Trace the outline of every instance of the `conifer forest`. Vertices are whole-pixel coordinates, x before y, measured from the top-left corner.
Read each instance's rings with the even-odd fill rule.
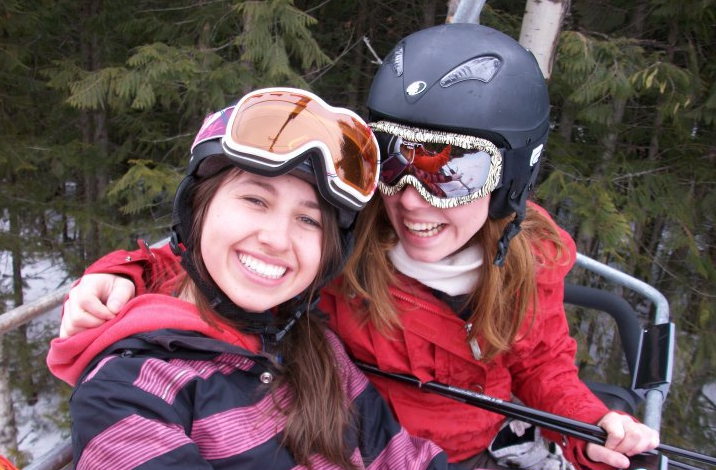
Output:
[[[0,0],[0,226],[0,289],[5,311],[23,304],[23,267],[43,258],[59,265],[68,280],[77,278],[92,261],[113,249],[135,249],[137,237],[154,243],[168,235],[173,194],[187,163],[190,144],[205,115],[256,87],[293,86],[310,89],[332,104],[350,108],[367,118],[365,100],[378,63],[399,39],[416,30],[450,21],[456,2],[432,0],[51,0]],[[716,0],[571,0],[562,21],[549,76],[552,129],[535,197],[576,240],[579,252],[647,282],[666,296],[677,333],[673,381],[662,418],[662,442],[715,455],[716,451],[716,179]],[[67,405],[70,389],[47,374],[43,356],[59,322],[59,314],[37,341],[24,326],[2,336],[0,364],[2,403],[10,402],[10,415],[0,416],[0,452],[24,463],[30,458],[18,448],[23,438],[12,410],[31,405],[42,390],[61,396],[54,418],[58,431],[68,436]],[[574,310],[569,317],[580,346],[578,362],[583,374],[616,383],[624,380],[624,367],[611,325]],[[478,21],[519,39],[526,2],[486,0]],[[651,314],[650,304],[618,289],[645,317]],[[598,283],[576,269],[571,275],[577,283]],[[65,278],[49,280],[58,286]]]

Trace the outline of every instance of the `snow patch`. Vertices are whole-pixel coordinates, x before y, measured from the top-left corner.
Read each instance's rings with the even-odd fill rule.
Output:
[[[58,392],[61,385],[56,379],[52,379],[51,386],[45,388],[39,392],[36,404],[29,406],[25,397],[19,390],[13,390],[13,399],[18,435],[18,443],[20,450],[28,456],[31,462],[45,454],[69,437],[69,429],[61,429],[58,425],[57,419],[63,419],[62,413],[57,412],[64,408],[68,395]],[[26,263],[22,268],[24,302],[28,303],[49,294],[71,282],[61,263],[54,259],[45,259]],[[28,325],[28,339],[37,341],[43,360],[49,347],[48,338],[54,336],[59,329],[60,307],[58,306],[33,320]],[[0,252],[0,291],[11,292],[12,280],[12,257],[10,252]],[[46,368],[42,371],[49,375]],[[9,307],[6,303],[5,310]]]
[[[703,386],[702,391],[703,395],[715,406],[716,406],[716,382],[712,382]]]

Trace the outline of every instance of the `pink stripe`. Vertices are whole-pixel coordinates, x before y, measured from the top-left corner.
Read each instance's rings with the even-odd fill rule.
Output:
[[[423,439],[410,436],[403,428],[400,433],[393,437],[388,445],[374,461],[369,465],[368,469],[396,468],[400,468],[408,470],[424,470],[429,464],[435,456],[439,454],[441,450],[438,446],[431,442]]]
[[[116,470],[132,469],[154,458],[191,442],[180,426],[152,420],[136,415],[132,415],[120,421],[93,438],[84,449],[77,465],[76,470],[104,468]]]
[[[362,372],[352,362],[345,351],[343,344],[333,332],[326,330],[327,339],[334,351],[334,355],[343,380],[343,389],[350,401],[354,401],[365,389],[368,385],[368,380]]]
[[[285,425],[285,417],[277,410],[277,406],[284,406],[287,402],[286,388],[282,388],[273,396],[269,394],[256,404],[250,407],[236,408],[194,421],[191,438],[199,448],[202,455],[209,460],[225,458],[240,454],[266,442],[282,431]]]
[[[160,398],[170,404],[172,404],[180,388],[197,375],[195,371],[189,368],[177,366],[159,359],[149,359],[144,362],[137,378],[134,382],[134,386]]]
[[[234,107],[233,106],[214,113],[206,117],[191,147],[192,153],[197,144],[212,139],[222,137],[225,133],[227,124]]]
[[[176,396],[185,384],[197,377],[207,379],[215,373],[227,375],[237,370],[249,370],[254,363],[246,358],[232,354],[225,353],[210,361],[202,360],[189,360],[173,359],[167,362],[159,359],[149,359],[145,361],[134,385],[139,388],[162,399],[172,405]]]
[[[85,378],[82,383],[84,383],[92,379],[99,371],[108,361],[117,357],[116,355],[111,355],[107,357],[106,357],[100,361],[97,365]]]
[[[335,469],[336,465],[330,462],[323,456],[318,454],[315,454],[309,457],[310,463],[310,469],[315,470],[322,470]],[[351,460],[355,465],[358,470],[365,469],[359,449],[355,448]],[[301,465],[293,466],[291,470],[309,470],[309,467]]]
[[[184,364],[191,367],[197,371],[199,376],[206,379],[212,374],[217,371],[225,375],[227,375],[237,370],[247,371],[253,367],[254,362],[247,358],[236,354],[223,353],[210,361],[198,360],[185,360],[175,359],[168,361],[174,364]]]

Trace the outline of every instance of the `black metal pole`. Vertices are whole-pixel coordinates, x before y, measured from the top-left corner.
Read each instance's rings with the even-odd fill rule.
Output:
[[[603,445],[608,435],[601,427],[528,407],[520,404],[505,401],[494,397],[436,382],[422,382],[416,377],[404,374],[386,372],[373,365],[360,362],[356,362],[357,366],[365,372],[400,381],[434,393],[510,417],[590,442]],[[654,450],[716,466],[716,458],[696,452],[662,444]],[[696,468],[679,462],[678,468]]]

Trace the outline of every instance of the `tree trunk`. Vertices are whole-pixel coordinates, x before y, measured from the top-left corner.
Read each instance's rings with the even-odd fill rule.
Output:
[[[576,117],[577,109],[576,105],[567,99],[566,98],[563,104],[561,110],[558,128],[558,134],[564,141],[568,143],[572,141],[572,134]]]
[[[245,9],[242,16],[243,26],[243,31],[239,34],[250,35],[254,27],[254,22],[253,17],[249,14],[249,9]],[[254,69],[253,63],[249,60],[241,60],[242,67],[249,73],[253,73]],[[251,85],[248,81],[243,87],[242,91],[242,95],[248,94],[251,90]],[[243,45],[239,52],[239,57],[243,56],[245,51]]]
[[[428,28],[435,25],[436,7],[437,9],[436,0],[423,0],[422,5],[422,11],[423,15],[422,28]]]
[[[603,174],[603,169],[607,162],[611,161],[616,151],[619,134],[618,129],[622,124],[626,107],[626,99],[622,98],[614,98],[612,105],[613,114],[612,115],[611,131],[602,139],[602,144],[604,151],[602,155],[602,165],[600,165],[602,170],[597,173],[599,175]]]
[[[10,346],[6,349],[4,345],[8,340],[9,336],[0,336],[0,453],[7,454],[18,454],[17,428],[12,395],[12,388],[10,384],[10,376],[9,361],[5,356],[5,351],[11,351]],[[21,252],[22,248],[20,235],[19,216],[14,210],[8,208],[9,216],[9,238],[14,241],[11,248],[12,266],[13,303],[16,308],[23,303],[22,279],[21,275],[22,257]]]
[[[8,361],[5,356],[4,341],[0,337],[0,454],[9,455],[18,455],[17,429],[9,379],[10,379]]]
[[[549,79],[555,54],[557,43],[563,20],[570,7],[570,0],[528,0],[523,19],[519,40],[522,45],[533,53],[545,78]]]
[[[359,109],[362,99],[361,89],[365,78],[361,72],[364,68],[366,48],[354,48],[352,55],[353,59],[351,67],[352,72],[350,78],[347,94],[348,94],[346,104],[349,109]],[[368,2],[359,2],[357,16],[355,22],[355,38],[365,37],[367,28],[366,24],[368,16]]]
[[[85,261],[91,261],[97,259],[102,251],[99,226],[94,212],[94,208],[102,192],[106,186],[108,178],[104,170],[95,170],[104,167],[88,161],[84,171],[84,201],[88,209],[85,233],[83,239],[84,245],[83,256]],[[91,111],[84,111],[82,119],[83,127],[83,142],[95,147],[98,151],[96,157],[104,161],[108,154],[109,141],[106,123],[107,115],[105,110],[95,110]],[[80,46],[83,63],[86,70],[91,71],[101,70],[101,49],[99,36],[94,31],[85,31],[82,37]],[[84,6],[84,14],[88,18],[95,18],[102,10],[102,0],[88,0]]]

